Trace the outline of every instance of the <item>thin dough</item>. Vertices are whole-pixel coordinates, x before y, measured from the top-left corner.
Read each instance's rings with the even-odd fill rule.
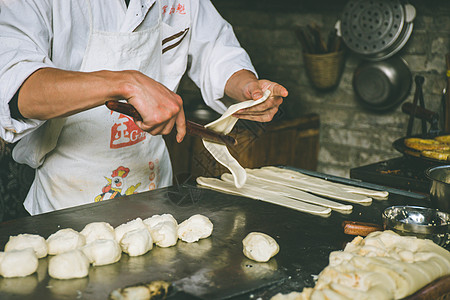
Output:
[[[59,254],[79,248],[85,245],[85,237],[78,232],[70,228],[66,228],[60,230],[53,234],[49,236],[47,240],[48,250],[48,254],[55,255]]]
[[[233,175],[235,186],[239,188],[243,186],[246,180],[246,174],[245,170],[227,149],[226,145],[208,141],[203,138],[203,143],[205,147],[218,162],[230,170]],[[205,126],[207,128],[219,133],[225,134],[229,134],[238,120],[233,114],[242,109],[254,106],[264,102],[270,95],[270,90],[266,90],[261,98],[257,100],[250,100],[231,105],[221,117]]]
[[[5,246],[5,253],[14,250],[22,250],[28,248],[34,249],[35,253],[38,258],[42,258],[48,255],[48,248],[46,240],[41,236],[33,234],[20,234],[16,236],[10,236],[9,240]]]
[[[238,188],[232,184],[219,179],[215,178],[198,177],[196,180],[199,185],[213,189],[233,194],[251,198],[274,204],[293,209],[307,213],[313,214],[325,217],[329,217],[331,213],[331,209],[323,206],[315,205],[300,201],[280,195],[276,195],[269,193],[263,193],[257,192],[245,186]]]

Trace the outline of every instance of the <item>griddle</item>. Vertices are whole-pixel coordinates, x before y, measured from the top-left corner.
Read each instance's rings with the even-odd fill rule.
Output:
[[[79,231],[89,222],[104,221],[115,227],[137,217],[146,218],[155,214],[170,213],[180,222],[197,213],[207,215],[214,224],[214,231],[211,237],[192,244],[179,241],[176,246],[169,248],[156,247],[143,256],[133,257],[124,254],[119,262],[111,265],[90,268],[89,276],[81,279],[59,280],[49,278],[47,271],[48,258],[41,259],[37,274],[22,278],[6,279],[0,277],[0,299],[106,299],[112,290],[139,283],[160,280],[172,282],[175,291],[199,299],[246,299],[250,297],[267,299],[279,292],[301,291],[305,287],[314,287],[313,276],[318,274],[328,263],[329,253],[340,249],[353,238],[344,234],[340,224],[345,220],[382,224],[381,213],[386,207],[393,205],[427,205],[428,201],[418,197],[410,197],[392,192],[387,201],[374,201],[371,206],[354,205],[353,213],[345,215],[333,211],[330,217],[326,218],[303,213],[264,202],[196,187],[193,182],[110,200],[14,220],[0,224],[0,246],[2,250],[10,235],[24,233],[40,234],[45,238],[60,229],[69,227]],[[246,258],[242,253],[242,239],[251,231],[263,232],[275,238],[280,246],[280,252],[267,263],[257,263]]]

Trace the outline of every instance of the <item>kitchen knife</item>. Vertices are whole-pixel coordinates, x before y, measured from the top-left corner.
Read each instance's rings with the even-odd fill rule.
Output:
[[[186,128],[187,134],[194,136],[200,137],[206,140],[227,145],[228,146],[232,147],[237,145],[237,140],[230,136],[221,134],[208,129],[201,125],[191,121],[186,120]],[[142,121],[142,118],[138,111],[130,104],[124,102],[114,101],[106,101],[105,104],[108,108],[112,110],[132,117],[137,121]]]

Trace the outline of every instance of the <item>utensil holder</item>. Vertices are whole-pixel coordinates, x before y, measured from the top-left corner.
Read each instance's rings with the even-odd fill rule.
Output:
[[[315,54],[303,53],[304,63],[306,70],[306,72],[312,83],[315,88],[320,89],[330,89],[337,86],[343,71],[345,59],[344,58],[344,51],[338,51],[340,52],[335,52],[323,54]]]

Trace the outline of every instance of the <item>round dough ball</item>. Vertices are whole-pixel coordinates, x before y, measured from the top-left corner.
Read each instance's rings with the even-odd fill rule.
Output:
[[[155,215],[151,217],[144,220],[144,224],[146,224],[151,235],[154,243],[160,247],[169,247],[173,246],[177,243],[178,237],[177,228],[178,224],[174,217],[170,214],[164,214],[162,215]]]
[[[62,229],[53,234],[49,236],[47,240],[48,248],[48,254],[55,255],[59,254],[79,248],[85,245],[86,241],[85,240],[85,236],[70,228],[65,228],[67,229]]]
[[[27,276],[36,272],[38,265],[38,259],[35,253],[35,251],[31,248],[20,250],[14,250],[7,252],[1,252],[0,259],[0,275],[7,278],[12,277],[22,277]]]
[[[81,278],[86,277],[88,274],[90,264],[88,259],[84,253],[80,249],[76,249],[60,254],[56,255],[49,260],[48,270],[49,274],[52,278],[60,279],[64,279]]]
[[[244,238],[243,243],[243,252],[246,257],[252,260],[259,262],[266,262],[268,261],[279,252],[279,246],[273,238],[266,234],[258,232],[251,232]]]
[[[144,254],[151,250],[153,246],[153,241],[150,233],[147,228],[136,229],[125,233],[123,237],[120,242],[121,248],[122,246],[122,251],[126,253],[130,256],[139,256]]]
[[[133,230],[138,229],[147,229],[146,225],[143,222],[141,218],[137,218],[135,219],[130,221],[126,223],[122,224],[115,228],[115,237],[116,241],[120,243],[120,242],[125,234],[126,233]]]
[[[98,266],[111,264],[116,262],[120,260],[122,251],[121,247],[117,241],[109,239],[97,239],[81,248],[82,252],[88,257],[90,263],[94,266]]]
[[[22,250],[27,248],[31,248],[34,250],[37,257],[40,258],[47,256],[48,252],[48,248],[46,240],[41,236],[33,234],[20,234],[16,236],[10,236],[9,240],[5,246],[5,253],[14,250]]]
[[[211,221],[205,216],[198,214],[192,216],[178,225],[177,234],[178,232],[178,238],[186,242],[190,243],[195,242],[201,239],[209,237],[212,233],[213,229],[213,225]]]
[[[96,240],[105,239],[115,239],[115,233],[114,229],[109,223],[103,222],[94,222],[86,225],[82,231],[80,233],[85,236],[86,241],[86,245]]]

